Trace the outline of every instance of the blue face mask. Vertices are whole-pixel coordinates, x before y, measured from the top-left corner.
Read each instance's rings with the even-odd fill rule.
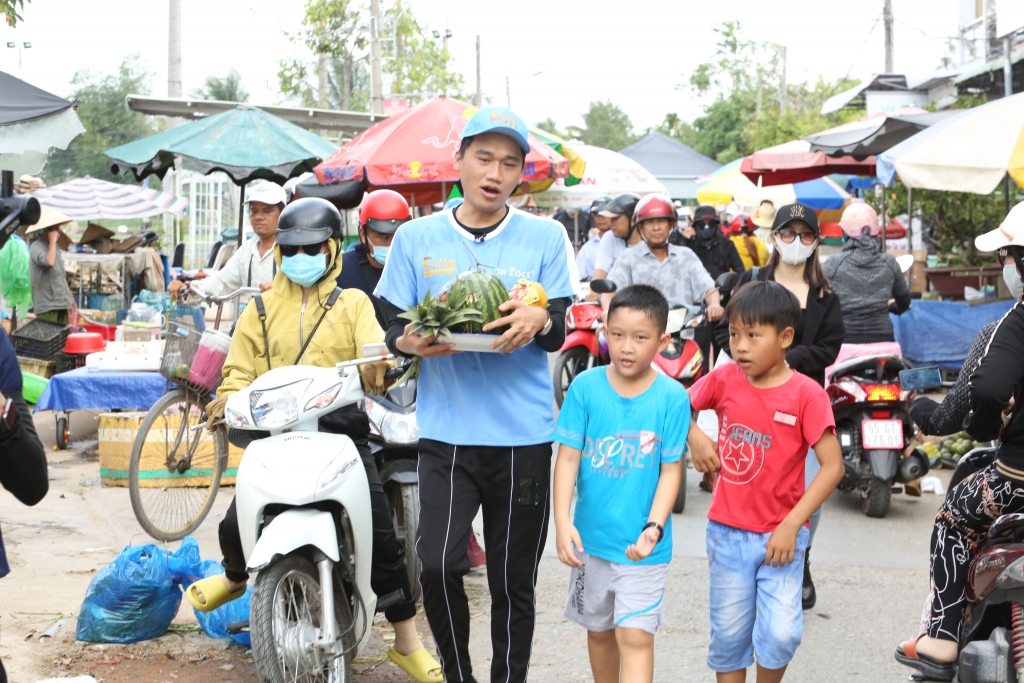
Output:
[[[296,255],[282,257],[282,263],[281,270],[290,280],[302,287],[311,287],[326,271],[326,262],[325,255],[321,254],[310,256],[300,251]]]
[[[389,247],[383,246],[373,245],[373,249],[372,258],[376,261],[382,265],[384,265],[386,261],[387,256],[389,252]]]

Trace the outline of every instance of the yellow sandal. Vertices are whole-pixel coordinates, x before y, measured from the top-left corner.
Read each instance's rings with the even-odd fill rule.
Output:
[[[408,655],[402,655],[393,647],[388,650],[388,658],[419,683],[443,683],[444,679],[443,674],[431,675],[431,671],[441,671],[441,665],[424,647]]]
[[[246,586],[234,592],[229,592],[221,574],[199,580],[192,584],[186,589],[185,594],[191,605],[197,610],[203,612],[209,612],[233,600],[240,598],[245,594]],[[200,599],[199,594],[201,590],[205,602]]]

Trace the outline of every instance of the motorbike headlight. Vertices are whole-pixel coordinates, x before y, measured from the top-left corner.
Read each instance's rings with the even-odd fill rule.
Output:
[[[418,440],[418,429],[415,412],[404,414],[388,412],[384,417],[381,423],[381,435],[386,442],[396,444],[415,444]]]
[[[324,408],[332,404],[341,390],[343,383],[339,383],[323,392],[317,396],[308,401],[304,408],[305,411]]]
[[[254,423],[258,427],[265,429],[273,429],[280,428],[298,419],[300,402],[308,386],[312,383],[312,379],[305,379],[290,384],[263,391],[255,391],[250,396],[250,407]]]
[[[251,422],[247,416],[229,408],[226,408],[225,413],[225,419],[230,427],[242,427],[251,425]]]
[[[349,453],[345,453],[333,459],[321,473],[318,482],[317,489],[321,490],[331,485],[348,472],[356,465],[359,460],[358,456]]]

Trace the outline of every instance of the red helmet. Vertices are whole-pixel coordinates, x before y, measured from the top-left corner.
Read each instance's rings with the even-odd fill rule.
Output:
[[[662,194],[649,194],[640,199],[634,210],[633,217],[634,225],[637,225],[643,221],[660,218],[665,218],[671,221],[676,221],[678,217],[678,213],[671,199]]]
[[[402,195],[392,190],[385,189],[371,192],[364,197],[359,210],[359,224],[379,233],[386,234],[394,234],[400,225],[411,219],[409,206]]]
[[[736,235],[743,234],[741,233],[751,234],[755,231],[756,227],[751,218],[746,214],[737,214],[729,225],[731,234]]]

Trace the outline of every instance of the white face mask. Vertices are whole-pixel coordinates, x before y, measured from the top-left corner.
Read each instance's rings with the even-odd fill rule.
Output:
[[[805,262],[815,250],[817,244],[816,242],[809,245],[804,245],[799,238],[790,243],[786,243],[780,239],[776,238],[772,240],[780,253],[781,260],[786,263],[792,265],[799,265]]]
[[[1014,300],[1020,300],[1022,297],[1022,289],[1024,289],[1024,284],[1014,262],[1010,261],[1005,264],[1003,268],[1003,278],[1010,292],[1011,296]]]

